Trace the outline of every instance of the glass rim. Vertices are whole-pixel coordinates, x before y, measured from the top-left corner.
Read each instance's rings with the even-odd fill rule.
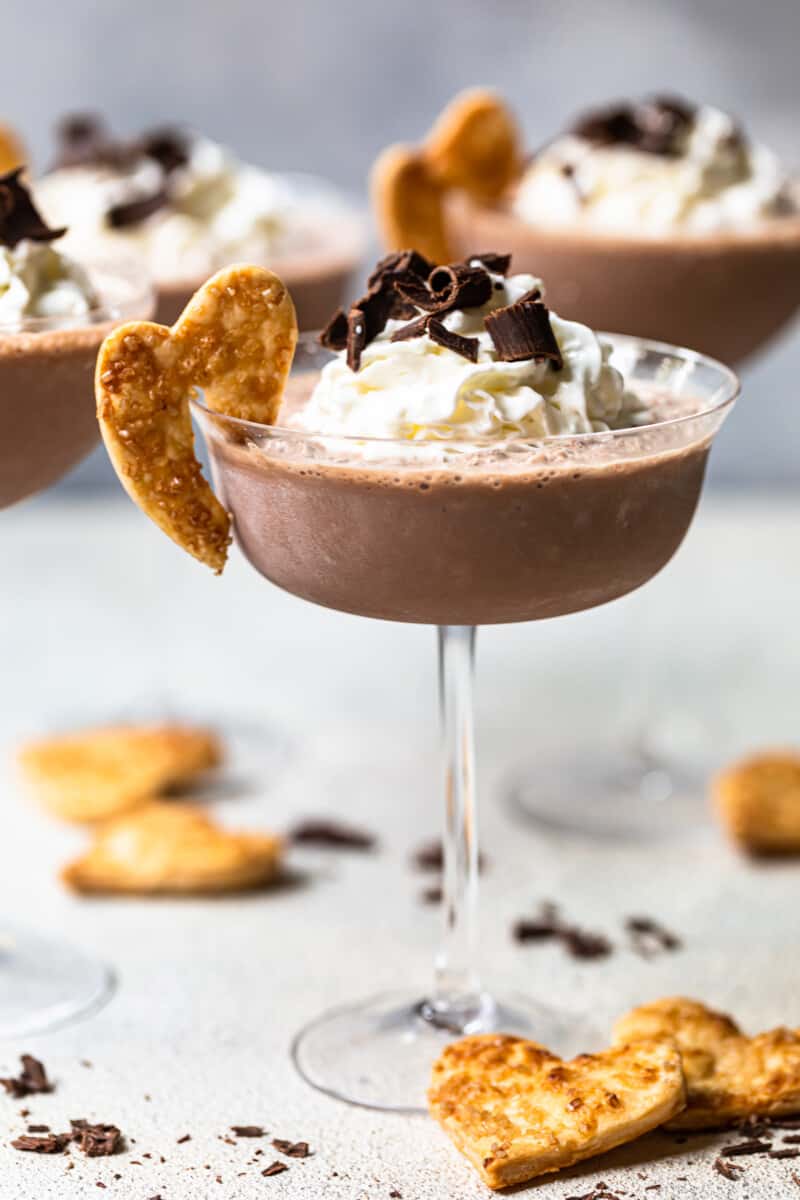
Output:
[[[406,453],[413,447],[430,449],[438,444],[466,449],[497,449],[510,444],[545,445],[576,443],[584,445],[638,436],[643,434],[676,429],[691,422],[703,421],[727,412],[740,394],[741,382],[735,371],[719,360],[692,349],[657,340],[630,335],[597,331],[597,337],[613,346],[639,347],[644,350],[683,359],[686,364],[700,365],[718,372],[720,381],[712,402],[698,411],[640,425],[630,426],[621,429],[538,436],[515,435],[506,438],[478,437],[465,439],[454,437],[415,439],[317,432],[286,426],[265,424],[229,415],[211,408],[196,394],[190,397],[190,406],[199,416],[212,418],[218,424],[228,424],[235,429],[256,431],[258,435],[305,442],[312,440],[350,444],[405,448]],[[297,345],[312,343],[319,349],[319,332],[300,332]]]
[[[145,268],[134,257],[118,259],[76,260],[92,278],[94,272],[104,273],[116,283],[123,281],[129,286],[125,296],[104,295],[100,288],[100,302],[81,314],[24,315],[15,319],[0,320],[0,337],[65,330],[81,330],[130,319],[147,319],[154,312],[156,301],[155,283]]]

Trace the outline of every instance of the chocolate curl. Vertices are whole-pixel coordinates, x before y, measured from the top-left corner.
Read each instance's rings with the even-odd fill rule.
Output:
[[[440,321],[431,316],[428,320],[428,335],[436,343],[458,354],[473,363],[477,362],[479,349],[479,342],[477,338],[465,337],[450,330]]]
[[[160,188],[156,193],[112,206],[106,213],[106,220],[112,228],[126,228],[139,224],[169,204],[169,196],[166,188]]]
[[[388,277],[403,277],[410,274],[418,277],[424,281],[429,276],[435,265],[416,250],[404,250],[391,253],[379,261],[368,279],[368,288],[371,289],[375,286],[382,283]]]
[[[428,284],[431,292],[438,303],[437,312],[442,313],[458,308],[463,309],[480,307],[487,302],[492,293],[492,281],[485,267],[457,264],[438,267],[429,275]]]
[[[320,346],[333,351],[341,351],[347,347],[348,321],[347,315],[342,308],[339,308],[319,335]]]
[[[557,371],[563,367],[563,359],[550,324],[549,313],[545,305],[538,301],[527,301],[523,300],[488,314],[485,320],[485,327],[489,333],[500,360],[511,362],[531,360],[550,360]]]
[[[18,167],[0,177],[0,243],[12,249],[21,241],[27,239],[40,242],[48,242],[60,238],[66,231],[66,227],[52,229],[47,226],[34,204],[28,188],[19,180],[24,168]]]

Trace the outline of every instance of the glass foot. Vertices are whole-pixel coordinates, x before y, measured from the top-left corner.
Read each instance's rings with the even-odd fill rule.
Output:
[[[105,965],[57,939],[35,933],[0,921],[0,1038],[17,1038],[50,1031],[76,1019],[90,1015],[107,1003],[114,990],[114,975]]]
[[[632,841],[663,840],[695,835],[700,827],[709,824],[705,798],[706,776],[697,764],[650,755],[613,745],[604,748],[556,751],[517,767],[508,786],[508,799],[513,810],[535,824],[555,832],[580,834],[589,838],[623,839]]]
[[[580,1017],[542,1005],[514,993],[496,1001],[487,994],[464,1028],[453,1028],[442,1022],[421,997],[422,989],[416,992],[400,991],[378,995],[362,1002],[328,1011],[301,1030],[292,1044],[292,1058],[301,1076],[313,1087],[337,1099],[366,1108],[411,1113],[427,1111],[425,1100],[432,1064],[446,1044],[465,1034],[497,1031],[528,1037],[567,1057],[602,1045],[602,1033]]]

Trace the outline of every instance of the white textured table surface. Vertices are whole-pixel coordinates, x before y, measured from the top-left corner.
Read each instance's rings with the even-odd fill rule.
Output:
[[[101,498],[49,506],[40,502],[0,515],[3,568],[0,610],[3,771],[16,738],[26,732],[148,709],[269,723],[290,733],[293,750],[253,794],[229,797],[220,807],[224,819],[282,830],[295,816],[329,812],[376,830],[382,843],[375,855],[297,853],[294,862],[309,874],[303,888],[226,901],[83,901],[64,895],[55,871],[82,843],[82,834],[47,820],[22,799],[10,770],[0,780],[3,809],[0,909],[102,954],[119,971],[119,992],[101,1014],[56,1033],[0,1047],[0,1072],[10,1073],[21,1050],[40,1055],[58,1082],[56,1093],[24,1101],[32,1120],[60,1129],[74,1115],[118,1123],[135,1144],[119,1157],[90,1160],[20,1154],[7,1144],[24,1126],[19,1103],[0,1095],[0,1195],[3,1200],[47,1200],[94,1195],[97,1182],[126,1200],[308,1196],[384,1199],[395,1189],[407,1200],[482,1196],[487,1192],[432,1122],[349,1109],[310,1090],[294,1073],[286,1049],[296,1027],[327,1006],[413,979],[426,984],[437,930],[437,913],[417,900],[425,880],[409,870],[408,851],[439,829],[433,636],[429,630],[364,621],[312,608],[268,586],[236,557],[221,581],[186,559],[124,501]],[[588,747],[621,730],[644,704],[656,730],[670,706],[682,712],[682,729],[706,720],[717,755],[767,742],[800,740],[797,718],[800,501],[708,499],[676,561],[640,595],[603,610],[543,625],[488,629],[479,638],[479,716],[483,834],[491,863],[482,893],[486,968],[550,1002],[589,1007],[602,1024],[633,1002],[680,990],[732,1009],[748,1028],[800,1022],[800,866],[749,867],[710,828],[654,845],[555,840],[516,820],[501,800],[503,778],[519,757],[556,742]],[[729,1183],[710,1169],[718,1143],[705,1137],[681,1146],[659,1137],[532,1188],[554,1198],[581,1195],[601,1179],[632,1196],[790,1196],[792,1162],[747,1159],[744,1182]],[[617,938],[618,951],[608,960],[578,964],[553,947],[521,948],[509,938],[510,923],[544,897],[561,901],[570,915]],[[218,1138],[234,1123],[263,1123],[273,1136],[309,1140],[315,1155],[266,1180],[251,1163],[254,1141],[230,1147]],[[637,910],[659,918],[685,937],[683,952],[645,962],[623,946],[621,920]]]

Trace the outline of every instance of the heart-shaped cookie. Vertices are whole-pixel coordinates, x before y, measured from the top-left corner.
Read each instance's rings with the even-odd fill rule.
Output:
[[[187,783],[200,773],[218,764],[222,756],[219,740],[211,730],[171,724],[110,726],[41,739],[23,746],[19,754],[19,762],[25,781],[36,798],[53,815],[69,821],[90,822],[106,819],[144,804],[171,787]]]
[[[199,387],[208,407],[233,417],[269,425],[275,422],[297,339],[296,317],[289,293],[277,275],[261,267],[238,265],[218,272],[196,293],[172,328],[148,322],[128,323],[117,328],[104,340],[98,356],[95,381],[98,419],[103,439],[119,478],[132,498],[158,526],[193,556],[220,572],[225,564],[230,537],[230,518],[212,491],[195,456],[189,401]]]
[[[442,187],[433,176],[422,154],[413,147],[394,144],[382,152],[374,164],[371,175],[371,189],[376,216],[385,246],[389,250],[415,249],[435,264],[445,263],[451,260],[444,224],[443,197]]]
[[[751,1037],[745,1036],[731,1018],[690,999],[678,997],[663,999],[634,1009],[619,1020],[614,1027],[614,1041],[628,1043],[660,1036],[674,1037],[682,1056],[687,1088],[687,1104],[685,1110],[670,1120],[669,1127],[675,1129],[698,1129],[724,1126],[748,1115],[783,1115],[800,1112],[800,1030],[780,1028]]]
[[[800,755],[793,750],[762,752],[733,765],[718,774],[712,783],[712,797],[717,812],[732,838],[740,845],[754,854],[800,854]]]
[[[447,1046],[434,1066],[429,1096],[429,1110],[491,1188],[500,1188],[558,1170],[632,1140],[664,1123],[684,1107],[685,1097],[680,1055],[672,1038],[655,1038],[564,1061],[534,1042],[500,1033],[471,1036]]]
[[[458,94],[439,116],[424,143],[424,156],[436,180],[445,187],[462,189],[479,202],[487,203],[500,198],[521,173],[520,136],[516,122],[505,103],[493,92],[483,89],[471,89]]]
[[[215,824],[206,813],[190,805],[177,802],[158,802],[103,823],[88,851],[64,869],[62,876],[66,884],[78,892],[112,894],[206,894],[247,890],[273,881],[279,870],[282,851],[282,840],[270,834],[231,832]]]

